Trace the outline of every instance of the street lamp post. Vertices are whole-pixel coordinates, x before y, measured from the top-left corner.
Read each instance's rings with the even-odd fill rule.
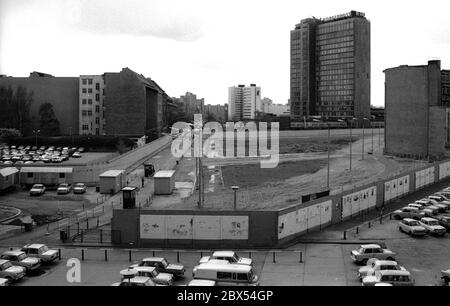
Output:
[[[368,120],[368,119],[364,117],[362,120],[362,127],[363,133],[362,150],[362,160],[364,160],[365,142],[365,121]]]
[[[232,190],[234,191],[234,209],[236,212],[237,208],[237,190],[239,190],[239,186],[232,186]]]
[[[33,130],[33,132],[35,135],[35,146],[37,147],[38,146],[38,142],[37,137],[38,133],[40,133],[40,130]]]
[[[373,127],[371,123],[373,122],[371,121],[369,121],[371,130],[372,137],[371,140],[371,151],[373,155],[374,152],[374,134]]]

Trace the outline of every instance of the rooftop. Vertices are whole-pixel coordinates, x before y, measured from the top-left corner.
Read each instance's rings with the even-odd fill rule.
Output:
[[[120,175],[126,171],[124,170],[109,170],[99,175],[101,177],[116,177]]]
[[[39,173],[71,173],[73,172],[73,168],[69,168],[51,167],[22,167],[20,171],[22,173],[36,172]]]
[[[158,171],[154,176],[154,178],[170,178],[175,174],[175,170],[160,170],[162,171]]]

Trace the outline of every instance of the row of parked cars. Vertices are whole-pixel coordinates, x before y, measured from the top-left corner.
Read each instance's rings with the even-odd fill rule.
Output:
[[[56,190],[57,194],[69,194],[72,190],[74,194],[82,194],[86,192],[87,188],[86,184],[82,183],[75,183],[72,187],[72,185],[65,183],[63,183],[58,186]],[[46,190],[46,188],[44,184],[34,184],[30,190],[29,192],[30,196],[39,196],[45,194]]]
[[[395,260],[396,253],[384,247],[377,244],[368,244],[366,245],[361,245],[357,250],[352,250],[350,255],[354,263],[364,265],[358,271],[358,277],[362,283],[363,286],[413,286],[414,282],[411,273],[401,266]]]
[[[426,198],[416,201],[401,209],[394,211],[392,215],[395,219],[400,220],[398,227],[400,231],[408,234],[412,236],[423,236],[429,234],[439,236],[444,236],[450,229],[450,188],[446,188],[440,192],[434,194]]]
[[[75,158],[80,158],[85,150],[83,147],[62,147],[48,146],[50,147],[43,146],[39,147],[35,146],[0,146],[0,164],[7,166],[18,166],[29,165],[37,163],[60,163],[69,160],[70,157]]]
[[[58,251],[49,249],[45,244],[29,244],[20,249],[7,251],[0,255],[0,286],[6,286],[14,282],[17,282],[23,279],[25,275],[33,273],[43,265],[50,264],[57,260],[58,256]]]
[[[188,286],[214,286],[222,284],[228,285],[233,284],[254,285],[258,285],[258,276],[253,272],[252,259],[241,257],[233,251],[218,251],[209,256],[205,256],[200,259],[199,264],[193,268],[193,279],[188,284]],[[145,258],[139,262],[128,267],[127,269],[120,271],[122,278],[120,282],[112,284],[114,286],[173,286],[174,280],[185,276],[185,266],[178,264],[170,264],[165,258],[151,257]]]

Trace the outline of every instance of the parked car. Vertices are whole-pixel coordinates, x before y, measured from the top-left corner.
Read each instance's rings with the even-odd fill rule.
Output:
[[[383,249],[380,245],[374,244],[368,244],[366,245],[361,245],[359,249],[351,251],[350,255],[353,261],[360,264],[366,265],[368,260],[371,258],[376,258],[382,260],[388,260],[395,261],[395,253],[388,249]]]
[[[173,275],[169,273],[159,272],[157,268],[155,267],[144,266],[140,267],[136,267],[129,267],[129,271],[131,269],[135,271],[136,271],[135,277],[136,276],[150,277],[157,285],[168,286],[172,286],[173,284]]]
[[[443,196],[439,194],[433,194],[435,195],[429,196],[429,200],[430,199],[438,203],[439,204],[446,205],[448,210],[450,206],[450,201],[449,201]]]
[[[31,196],[36,195],[41,195],[45,194],[45,186],[42,184],[34,184],[30,190],[29,193]]]
[[[115,283],[111,285],[113,286],[126,286],[137,287],[152,286],[156,286],[156,284],[148,277],[136,277],[129,279],[125,279],[118,283]]]
[[[439,214],[439,208],[438,208],[434,206],[429,206],[423,209],[422,208],[422,212],[424,212],[426,216],[427,217],[431,217],[433,218]]]
[[[57,194],[69,194],[71,190],[71,186],[70,185],[66,183],[63,183],[59,185],[57,189]]]
[[[434,200],[425,198],[418,201],[416,201],[416,203],[423,204],[428,207],[430,206],[434,206],[438,208],[438,212],[445,212],[447,209],[447,205],[441,204]]]
[[[392,217],[397,220],[401,220],[406,218],[415,219],[419,220],[420,219],[425,216],[425,213],[421,211],[418,207],[407,206],[400,209],[396,210],[392,213]],[[410,204],[408,205],[412,205],[414,204]]]
[[[429,233],[434,235],[443,236],[445,235],[447,231],[444,227],[439,224],[438,220],[431,218],[425,217],[427,218],[422,218],[420,221],[420,225],[424,227]]]
[[[13,265],[18,266],[24,267],[28,273],[33,271],[39,268],[41,264],[40,265],[40,260],[39,258],[35,258],[29,257],[25,254],[25,252],[18,250],[14,250],[16,251],[7,251],[1,254],[0,258],[4,260],[6,260],[10,261]]]
[[[414,281],[410,273],[411,272],[400,270],[384,270],[382,271],[376,271],[375,275],[366,277],[362,279],[363,286],[373,286],[378,283],[385,283],[390,284],[394,286],[414,286]]]
[[[183,265],[174,264],[170,264],[165,258],[155,257],[152,257],[148,258],[144,258],[140,263],[130,266],[133,267],[142,267],[146,266],[151,267],[156,267],[159,272],[169,273],[174,275],[176,277],[180,277],[184,276],[185,271],[186,271]]]
[[[450,285],[450,269],[446,270],[442,270],[441,273],[441,278],[447,286]]]
[[[0,286],[8,286],[9,284],[9,280],[4,278],[0,278]]]
[[[423,236],[427,235],[428,232],[426,228],[422,226],[420,222],[416,220],[408,218],[406,218],[399,222],[399,231],[402,232],[406,233],[412,236]]]
[[[22,279],[25,275],[26,268],[19,266],[14,266],[10,261],[2,259],[0,259],[0,278],[3,278],[9,280],[10,282],[14,281],[18,281]]]
[[[50,249],[44,244],[29,244],[24,246],[21,250],[27,254],[28,256],[33,257],[40,258],[43,264],[44,263],[50,263],[55,261],[58,257],[58,252],[59,251]]]
[[[189,286],[216,286],[216,281],[210,280],[197,279],[193,279],[186,285]]]
[[[447,231],[450,231],[450,215],[439,215],[441,216],[436,216],[435,219],[438,220],[439,224],[445,228],[446,228]]]
[[[374,260],[369,264],[365,266],[360,268],[358,272],[358,276],[360,280],[367,276],[371,276],[375,275],[375,272],[378,271],[389,270],[393,270],[406,271],[406,269],[398,264],[396,261]]]
[[[248,258],[241,257],[233,251],[217,251],[212,254],[212,256],[205,256],[200,259],[199,263],[205,263],[211,260],[225,260],[230,263],[235,264],[253,265],[252,264],[252,259]]]
[[[73,193],[76,194],[82,194],[86,192],[87,190],[87,186],[83,183],[75,183],[73,189]]]
[[[74,152],[72,155],[73,158],[81,158],[82,156],[80,152]]]

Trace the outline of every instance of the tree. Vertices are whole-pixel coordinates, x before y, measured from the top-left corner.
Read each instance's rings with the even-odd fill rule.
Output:
[[[33,99],[33,92],[28,92],[26,88],[19,86],[14,93],[11,87],[6,88],[4,87],[0,87],[0,106],[1,110],[0,115],[0,125],[1,127],[18,129],[22,134],[29,134],[31,127],[31,121],[30,110]]]
[[[54,112],[52,104],[47,102],[47,103],[42,104],[39,108],[39,115],[40,119],[39,121],[39,125],[41,132],[42,135],[47,136],[56,136],[60,135],[60,124]]]
[[[205,120],[206,118],[206,122],[216,122],[218,121],[214,114],[210,112],[207,112],[206,116]]]

